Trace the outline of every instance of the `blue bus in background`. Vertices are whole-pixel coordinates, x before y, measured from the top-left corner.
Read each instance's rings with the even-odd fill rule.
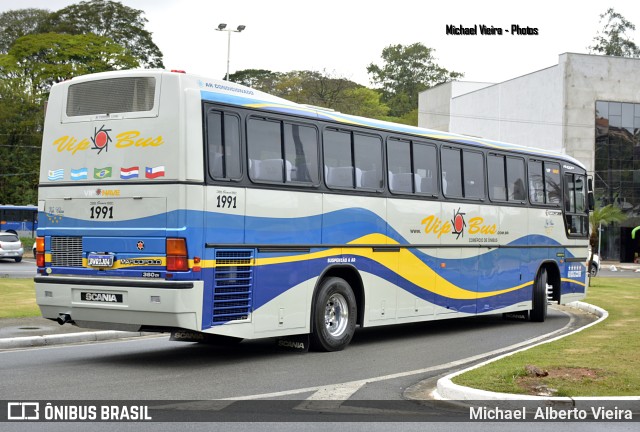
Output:
[[[22,237],[34,237],[38,226],[38,211],[37,206],[31,205],[20,206],[10,205],[0,205],[0,231],[14,231]]]

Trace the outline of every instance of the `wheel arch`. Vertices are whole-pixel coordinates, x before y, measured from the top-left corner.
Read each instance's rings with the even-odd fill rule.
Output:
[[[350,286],[356,299],[357,307],[357,317],[356,324],[361,325],[362,327],[363,322],[365,297],[362,279],[357,269],[351,265],[335,265],[326,268],[320,275],[317,280],[313,292],[311,305],[310,324],[310,332],[314,332],[314,326],[313,311],[315,310],[316,304],[317,292],[323,281],[329,277],[338,277],[344,279]]]
[[[553,291],[551,299],[556,302],[560,304],[561,296],[561,275],[559,266],[557,262],[553,260],[545,260],[540,264],[536,273],[536,277],[534,281],[537,280],[543,270],[546,270],[547,276],[547,283],[553,287]]]

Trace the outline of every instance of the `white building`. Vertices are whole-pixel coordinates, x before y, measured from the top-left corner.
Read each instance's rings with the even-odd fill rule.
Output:
[[[620,231],[625,238],[624,228],[640,225],[640,59],[567,53],[560,55],[557,65],[500,83],[449,82],[422,92],[419,96],[419,126],[564,152],[582,161],[594,177],[597,205],[604,205],[614,202],[627,212],[629,219],[622,224],[623,230],[611,229],[604,235],[608,248],[602,252],[606,256],[617,259],[619,247],[625,248],[624,242],[619,246]]]

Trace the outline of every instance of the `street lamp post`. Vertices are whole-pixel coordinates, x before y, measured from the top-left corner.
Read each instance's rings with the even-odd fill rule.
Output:
[[[241,32],[247,27],[244,25],[240,25],[235,29],[226,29],[227,25],[224,23],[220,23],[216,29],[218,31],[226,31],[228,34],[228,42],[227,65],[226,76],[225,80],[229,81],[230,52],[231,36],[231,32]]]

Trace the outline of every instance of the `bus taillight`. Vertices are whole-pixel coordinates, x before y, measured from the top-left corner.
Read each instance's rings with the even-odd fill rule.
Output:
[[[36,263],[37,267],[44,267],[45,265],[45,257],[44,238],[42,237],[37,237],[36,240]]]
[[[186,240],[182,238],[167,238],[166,242],[167,260],[167,271],[189,271],[189,266],[186,244]]]

